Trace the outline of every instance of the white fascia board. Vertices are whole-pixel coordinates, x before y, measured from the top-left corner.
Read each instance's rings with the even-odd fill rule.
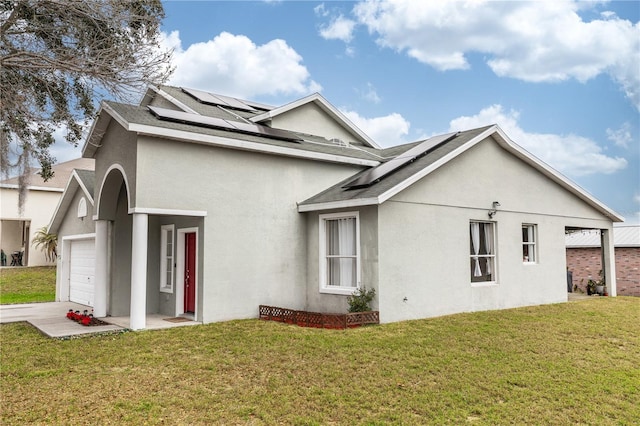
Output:
[[[530,153],[510,139],[499,126],[496,125],[491,128],[495,128],[496,141],[504,148],[511,153],[535,168],[543,174],[599,211],[609,218],[614,222],[623,222],[625,218],[611,209],[566,177]]]
[[[376,205],[380,204],[380,200],[376,196],[371,198],[362,198],[349,200],[335,201],[321,203],[298,205],[298,212],[309,212],[327,210],[349,208],[359,207],[372,205]]]
[[[67,211],[72,197],[71,192],[75,193],[78,185],[78,181],[74,177],[75,171],[74,171],[68,181],[66,185],[62,196],[59,200],[47,229],[49,233],[57,233],[58,228],[62,220],[63,212]],[[61,215],[59,218],[59,214]]]
[[[89,192],[84,183],[77,174],[74,169],[72,174],[77,180],[79,185],[83,191],[85,195],[89,200],[92,206],[94,206],[94,202],[93,195]]]
[[[62,217],[58,217],[59,212],[64,216],[78,187],[81,188],[86,197],[88,198],[92,206],[94,206],[93,194],[92,196],[80,178],[74,169],[65,187],[63,194],[58,203],[54,212],[50,223],[48,227],[48,232],[56,232],[62,220]]]
[[[343,114],[321,95],[318,92],[297,100],[283,106],[253,117],[249,119],[255,123],[271,119],[276,116],[311,102],[315,102],[317,104],[326,112],[336,120],[341,122],[351,133],[360,138],[372,148],[380,149],[381,147],[360,129]]]
[[[186,112],[194,114],[201,115],[197,112],[188,106],[171,95],[160,88],[153,86],[149,86],[150,89],[169,102]]]
[[[186,142],[233,148],[248,151],[279,155],[291,157],[324,161],[328,162],[349,164],[361,166],[374,167],[381,163],[373,160],[360,159],[332,154],[314,152],[258,143],[236,139],[208,135],[178,130],[145,125],[132,124],[126,129],[142,135],[155,136],[179,140]]]
[[[189,210],[169,209],[153,208],[136,207],[128,209],[128,214],[146,214],[150,215],[171,216],[184,216],[203,217],[207,217],[207,211]]]
[[[52,187],[30,186],[28,185],[26,190],[33,191],[55,192],[63,192],[64,190],[65,189]],[[19,189],[19,185],[15,184],[0,184],[0,188],[9,189]]]
[[[496,126],[493,126],[468,142],[413,175],[388,190],[379,196],[380,203],[383,203],[408,187],[437,169],[458,156],[489,136],[494,132]]]
[[[102,138],[112,118],[113,117],[119,115],[103,101],[98,112],[97,118],[93,122],[81,152],[83,158],[92,158],[99,145],[98,145]],[[117,116],[120,118],[119,123],[125,122],[122,117]],[[126,124],[122,126],[126,128]],[[106,114],[102,113],[106,112]]]

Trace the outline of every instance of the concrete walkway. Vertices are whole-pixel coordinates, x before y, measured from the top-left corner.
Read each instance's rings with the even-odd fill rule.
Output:
[[[71,302],[45,302],[43,303],[0,305],[0,323],[6,323],[27,321],[47,336],[57,338],[126,330],[129,326],[129,317],[111,317],[99,318],[109,325],[91,326],[85,326],[66,318],[66,314],[69,310],[78,311],[91,310],[91,307]],[[201,323],[184,318],[177,321],[164,315],[152,314],[146,316],[146,329],[159,329],[201,324]]]

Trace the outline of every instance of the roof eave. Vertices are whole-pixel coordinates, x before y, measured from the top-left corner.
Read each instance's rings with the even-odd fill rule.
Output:
[[[95,153],[100,146],[100,144],[109,125],[115,113],[116,112],[103,101],[101,104],[98,114],[92,125],[82,150],[82,158],[94,158]]]
[[[63,194],[58,203],[54,212],[50,223],[48,227],[48,233],[57,233],[64,217],[65,212],[67,211],[78,188],[81,188],[85,195],[89,200],[92,206],[94,205],[93,194],[90,194],[88,190],[74,169],[73,170],[63,192]]]
[[[587,203],[614,222],[624,222],[624,217],[611,209],[566,177],[530,153],[510,139],[499,126],[495,125],[491,128],[494,129],[493,134],[499,145],[539,171],[545,176]]]
[[[256,123],[272,119],[277,116],[311,102],[315,103],[335,120],[341,122],[344,127],[359,140],[372,148],[381,149],[381,147],[329,102],[319,93],[315,93],[264,113],[255,116],[249,119]]]
[[[334,201],[320,203],[298,204],[298,212],[302,213],[305,212],[309,212],[340,209],[359,207],[371,205],[377,205],[381,203],[379,197],[373,197],[371,198],[364,198],[348,200]]]

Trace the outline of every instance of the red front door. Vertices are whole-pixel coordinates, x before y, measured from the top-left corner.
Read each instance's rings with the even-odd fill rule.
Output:
[[[196,278],[196,233],[185,233],[185,259],[184,284],[185,288],[184,293],[184,309],[185,313],[195,313]]]

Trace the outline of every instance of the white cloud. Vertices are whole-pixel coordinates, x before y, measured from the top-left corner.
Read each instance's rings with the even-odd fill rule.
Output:
[[[466,130],[492,124],[498,124],[512,140],[552,167],[570,176],[580,176],[599,173],[608,174],[614,173],[626,167],[628,162],[624,158],[607,156],[599,145],[591,139],[571,134],[563,135],[536,133],[530,133],[521,128],[518,122],[519,114],[514,111],[505,112],[501,105],[493,105],[483,109],[477,115],[458,117],[450,122],[450,131]]]
[[[371,83],[367,83],[367,88],[365,92],[361,93],[361,96],[366,100],[375,104],[381,103],[381,99],[377,93],[376,89],[375,88]]]
[[[329,11],[326,10],[325,5],[326,4],[322,3],[314,7],[314,13],[318,16],[325,17],[329,16]]]
[[[348,43],[353,39],[353,31],[357,22],[346,18],[341,14],[331,19],[330,24],[320,27],[320,35],[325,39],[336,39]]]
[[[310,78],[310,73],[302,63],[302,57],[282,39],[275,39],[258,46],[245,36],[222,32],[211,40],[193,44],[183,49],[178,31],[164,35],[163,46],[174,47],[173,64],[177,67],[168,84],[197,88],[243,98],[250,98],[260,95],[303,95],[321,90],[321,86]]]
[[[609,140],[613,142],[617,146],[624,148],[628,148],[629,144],[632,140],[631,129],[630,123],[626,122],[619,129],[615,130],[609,129],[605,129]]]
[[[410,123],[399,114],[395,113],[380,117],[368,118],[360,116],[357,112],[341,109],[341,112],[351,121],[382,147],[388,147],[400,144],[405,143],[404,137],[409,134]]]
[[[439,70],[466,69],[470,66],[465,55],[474,52],[484,54],[488,65],[497,75],[533,82],[551,82],[573,79],[583,82],[607,72],[622,88],[628,98],[640,109],[640,24],[621,19],[611,13],[601,14],[602,19],[584,21],[577,12],[583,9],[593,7],[594,3],[570,1],[520,1],[502,2],[481,0],[424,2],[408,0],[390,0],[382,2],[367,1],[358,3],[353,11],[359,23],[365,25],[371,34],[377,33],[379,45],[405,52],[412,57]]]

